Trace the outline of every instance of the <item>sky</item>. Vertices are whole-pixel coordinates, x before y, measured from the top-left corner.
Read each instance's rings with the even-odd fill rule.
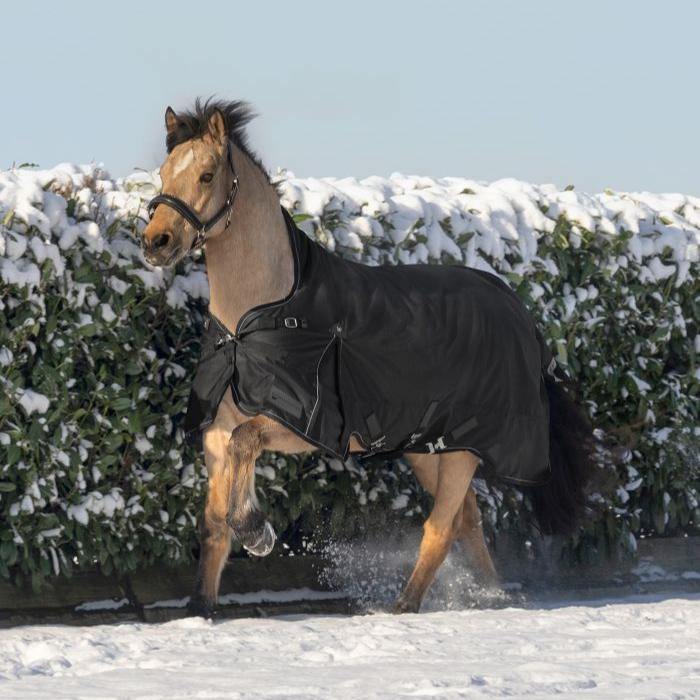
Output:
[[[488,181],[508,177],[588,191],[617,190],[679,191],[700,196],[700,39],[700,3],[693,0],[402,0],[222,2],[134,1],[105,2],[14,0],[2,3],[2,69],[0,73],[0,169],[28,161],[46,167],[62,162],[102,162],[114,177],[157,166],[164,157],[164,110],[186,108],[197,95],[250,100],[259,116],[250,126],[251,142],[269,170],[285,167],[301,177],[389,175],[394,172],[435,176],[459,176]]]

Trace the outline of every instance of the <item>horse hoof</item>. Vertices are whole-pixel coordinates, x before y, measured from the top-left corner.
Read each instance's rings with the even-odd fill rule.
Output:
[[[262,533],[259,538],[254,544],[248,545],[243,543],[244,548],[251,554],[258,557],[263,557],[268,555],[274,547],[276,539],[275,531],[269,521],[265,521]]]
[[[392,609],[392,614],[418,613],[420,608],[420,602],[416,602],[400,596],[395,603]]]
[[[214,605],[202,598],[196,597],[192,597],[187,604],[186,609],[189,615],[192,616],[202,617],[206,619],[212,619],[214,616]]]

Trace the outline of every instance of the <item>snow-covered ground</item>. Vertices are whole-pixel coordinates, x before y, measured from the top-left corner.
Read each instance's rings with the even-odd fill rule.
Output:
[[[212,623],[196,617],[156,625],[136,624],[91,627],[33,626],[0,631],[0,697],[15,700],[26,698],[243,698],[465,698],[490,697],[537,698],[548,696],[598,698],[700,698],[700,594],[666,598],[651,596],[524,608],[434,612],[400,617],[382,614],[347,617],[292,616],[262,619],[242,619]]]

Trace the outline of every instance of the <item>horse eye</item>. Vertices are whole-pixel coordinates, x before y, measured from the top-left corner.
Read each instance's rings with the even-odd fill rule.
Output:
[[[213,178],[213,174],[209,172],[206,172],[200,176],[200,182],[205,183],[209,183],[211,182]]]

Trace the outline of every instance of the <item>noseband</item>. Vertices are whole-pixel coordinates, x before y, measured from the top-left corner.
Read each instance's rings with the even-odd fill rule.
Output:
[[[202,221],[195,211],[184,201],[173,195],[162,193],[152,198],[147,205],[148,215],[151,220],[158,205],[164,204],[172,208],[180,214],[197,232],[190,248],[190,252],[203,246],[206,240],[206,234],[226,213],[226,220],[225,229],[229,226],[233,207],[239,184],[238,178],[233,164],[231,142],[227,142],[227,159],[233,177],[231,189],[226,200],[219,210],[207,221]]]

